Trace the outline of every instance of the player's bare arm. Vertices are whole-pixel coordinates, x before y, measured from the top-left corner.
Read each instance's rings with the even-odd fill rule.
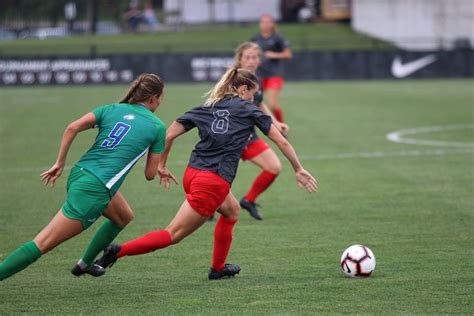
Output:
[[[166,143],[164,152],[160,155],[160,159],[158,165],[157,172],[160,179],[160,184],[163,184],[165,188],[169,189],[170,185],[170,180],[178,184],[176,177],[167,169],[166,164],[169,153],[171,149],[172,144],[175,139],[186,132],[186,131],[183,125],[175,121],[167,128],[166,137]]]
[[[78,133],[88,129],[93,128],[96,122],[96,117],[91,111],[77,120],[74,121],[67,126],[65,130],[60,144],[60,148],[58,154],[55,164],[48,170],[44,172],[40,175],[42,182],[46,185],[50,184],[52,188],[57,178],[61,176],[63,170],[66,162],[67,155],[71,145]]]
[[[145,168],[144,172],[145,174],[145,178],[149,181],[153,180],[155,177],[157,173],[158,166],[161,159],[161,154],[156,154],[149,151],[147,156]]]
[[[283,137],[273,123],[270,130],[268,134],[269,138],[278,146],[280,150],[290,162],[295,172],[296,178],[297,183],[299,187],[304,188],[309,192],[313,192],[317,190],[318,186],[316,179],[307,171],[303,167],[300,162],[292,145]]]
[[[285,48],[284,50],[280,52],[272,51],[266,51],[264,54],[266,58],[273,59],[292,59],[292,53],[290,49],[289,48]]]

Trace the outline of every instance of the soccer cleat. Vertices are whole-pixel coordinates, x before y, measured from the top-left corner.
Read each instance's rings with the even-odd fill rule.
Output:
[[[208,275],[209,280],[215,280],[220,279],[227,276],[228,277],[235,277],[235,275],[240,273],[241,269],[240,266],[236,264],[225,264],[225,265],[222,271],[220,271],[220,272],[216,270],[211,268]]]
[[[256,203],[247,201],[244,197],[240,201],[240,205],[242,208],[247,210],[252,217],[258,220],[262,220],[262,218],[258,211],[256,207],[257,205]]]
[[[94,264],[86,269],[82,269],[79,265],[80,264],[75,264],[71,271],[71,272],[74,276],[79,277],[83,275],[88,274],[94,277],[99,277],[105,274],[106,270],[102,267],[100,265]]]
[[[118,259],[117,256],[121,249],[121,245],[112,243],[104,250],[103,256],[94,263],[104,268],[108,268],[113,266]]]

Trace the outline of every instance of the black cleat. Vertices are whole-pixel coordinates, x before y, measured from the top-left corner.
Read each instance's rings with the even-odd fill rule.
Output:
[[[235,275],[240,273],[241,269],[240,266],[236,264],[225,264],[225,265],[222,271],[218,271],[211,268],[208,275],[209,280],[215,280],[220,279],[224,277],[235,277]]]
[[[112,243],[104,250],[103,256],[94,263],[104,268],[108,268],[113,266],[118,259],[117,256],[121,249],[121,245]]]
[[[99,277],[105,274],[106,270],[102,267],[100,265],[94,264],[91,266],[83,270],[78,264],[75,264],[71,271],[71,272],[74,276],[79,277],[83,275],[88,274],[94,277]]]
[[[247,201],[244,197],[240,201],[240,205],[242,208],[247,210],[252,217],[258,220],[262,220],[262,218],[258,211],[256,207],[257,205],[256,203]]]

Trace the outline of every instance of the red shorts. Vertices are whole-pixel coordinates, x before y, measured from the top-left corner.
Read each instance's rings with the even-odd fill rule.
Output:
[[[283,77],[269,77],[267,78],[262,78],[262,90],[264,91],[268,89],[277,90],[281,90],[283,86],[283,81],[284,81]]]
[[[206,170],[200,170],[188,166],[183,177],[183,186],[186,194],[186,198],[192,208],[200,214],[207,217],[213,216],[215,212],[222,204],[229,193],[231,187],[229,183],[216,173]]]
[[[245,147],[241,157],[243,161],[249,160],[259,155],[270,148],[270,146],[263,140],[259,138],[255,141],[249,144]]]

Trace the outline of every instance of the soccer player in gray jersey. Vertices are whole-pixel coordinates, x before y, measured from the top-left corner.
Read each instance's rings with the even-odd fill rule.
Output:
[[[186,193],[186,198],[172,221],[166,229],[155,231],[119,245],[111,243],[97,263],[104,268],[109,267],[120,257],[144,254],[178,243],[203,225],[217,210],[221,215],[216,224],[214,236],[214,249],[212,265],[208,275],[209,279],[218,279],[228,276],[233,276],[241,271],[238,264],[225,264],[231,245],[233,227],[237,221],[240,209],[239,203],[231,192],[230,188],[236,173],[240,157],[255,126],[272,139],[291,163],[295,172],[297,184],[310,192],[317,190],[317,183],[313,176],[303,168],[293,148],[281,134],[270,118],[252,103],[255,94],[259,87],[258,81],[254,74],[244,69],[231,68],[227,71],[209,94],[209,98],[204,105],[194,108],[175,120],[167,130],[166,146],[158,168],[158,174],[165,187],[169,188],[170,180],[177,181],[166,167],[167,158],[174,140],[181,135],[194,128],[198,127],[200,140],[192,152],[189,163],[183,178],[183,186]]]
[[[263,52],[263,60],[257,74],[262,78],[262,91],[267,91],[268,105],[278,121],[283,122],[283,112],[279,102],[279,98],[283,85],[283,67],[282,60],[292,58],[292,53],[289,47],[288,41],[279,33],[276,30],[276,24],[272,16],[268,15],[262,15],[259,22],[260,33],[251,38],[251,41],[257,43],[261,48]]]
[[[270,146],[261,138],[257,134],[254,129],[242,154],[242,160],[246,161],[250,161],[262,169],[261,173],[257,176],[248,192],[240,201],[241,207],[247,210],[251,216],[258,220],[263,219],[257,208],[256,199],[272,184],[279,174],[281,170],[281,164],[279,159]],[[260,58],[262,52],[258,44],[251,42],[244,42],[236,49],[235,56],[235,67],[242,68],[250,71],[255,74],[260,64]],[[263,101],[263,95],[261,89],[255,94],[253,103],[265,113],[271,116],[274,124],[282,133],[288,132],[288,126],[284,123],[282,123],[275,119],[270,111]]]

